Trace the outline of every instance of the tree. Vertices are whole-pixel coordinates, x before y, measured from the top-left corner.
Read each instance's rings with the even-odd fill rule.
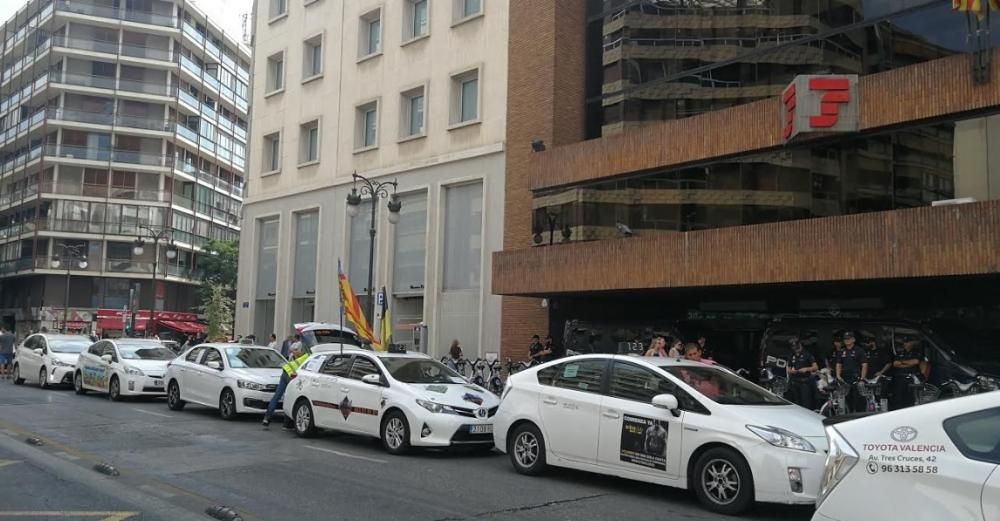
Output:
[[[238,241],[225,241],[211,240],[202,248],[204,252],[199,258],[198,263],[203,272],[202,280],[207,283],[221,284],[232,291],[236,287],[238,268],[238,255],[239,245]]]
[[[220,336],[226,335],[234,313],[234,301],[229,295],[231,289],[220,283],[208,282],[205,286],[205,296],[200,307],[207,323],[207,338],[211,341]]]

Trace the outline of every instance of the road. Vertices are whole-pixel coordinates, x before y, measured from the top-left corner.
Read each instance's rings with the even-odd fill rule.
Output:
[[[222,421],[213,410],[189,405],[183,412],[170,411],[161,399],[114,403],[99,395],[76,396],[71,390],[42,390],[33,386],[15,386],[3,379],[0,383],[0,521],[25,519],[38,520],[174,521],[209,520],[205,509],[222,505],[233,507],[246,521],[371,520],[455,521],[464,520],[528,521],[658,519],[714,520],[727,518],[706,512],[688,492],[580,472],[556,470],[536,479],[515,474],[505,456],[426,451],[404,457],[389,457],[374,441],[342,434],[326,434],[305,441],[275,425],[265,431],[254,416],[231,422]],[[764,505],[745,518],[757,520],[808,520],[812,509]],[[115,466],[120,476],[107,476],[92,469],[103,462]],[[28,437],[41,440],[41,446],[27,444]]]

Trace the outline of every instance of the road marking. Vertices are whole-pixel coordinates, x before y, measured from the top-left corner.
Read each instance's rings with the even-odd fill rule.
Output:
[[[172,416],[167,414],[158,413],[138,408],[131,408],[131,410],[142,413],[159,417],[168,418],[172,418]]]
[[[176,494],[171,493],[153,485],[147,485],[139,485],[137,488],[151,493],[165,499],[175,498]]]
[[[55,452],[54,455],[58,456],[71,461],[76,461],[82,458],[79,457],[71,454],[70,454],[64,451],[58,451],[60,452]]]
[[[0,519],[16,517],[90,517],[99,518],[99,521],[124,521],[139,514],[138,512],[107,512],[97,511],[93,512],[87,511],[14,511],[8,512],[0,511]]]
[[[387,461],[379,459],[356,455],[342,452],[330,449],[312,446],[305,446],[306,448],[333,454],[339,456],[349,458],[362,460],[371,462],[376,463],[383,464],[387,463]]]
[[[24,462],[21,460],[0,460],[0,468],[20,463]]]

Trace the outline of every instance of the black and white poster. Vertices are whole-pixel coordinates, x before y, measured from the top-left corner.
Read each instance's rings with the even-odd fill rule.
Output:
[[[629,415],[625,414],[623,420],[620,450],[620,460],[626,462],[660,470],[666,470],[666,456],[668,433],[668,425],[666,421]]]

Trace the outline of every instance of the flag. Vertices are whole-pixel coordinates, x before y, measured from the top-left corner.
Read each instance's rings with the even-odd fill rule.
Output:
[[[381,290],[382,299],[380,336],[382,341],[381,344],[382,350],[388,349],[388,347],[392,342],[391,318],[388,303],[388,295],[384,286]]]
[[[1000,10],[1000,0],[952,0],[953,10],[963,12],[972,13],[981,19],[985,14],[986,9]]]
[[[342,306],[344,314],[354,325],[359,336],[363,340],[374,346],[380,346],[381,342],[374,335],[362,310],[359,302],[346,276],[343,272],[338,261],[338,268],[339,282]]]

